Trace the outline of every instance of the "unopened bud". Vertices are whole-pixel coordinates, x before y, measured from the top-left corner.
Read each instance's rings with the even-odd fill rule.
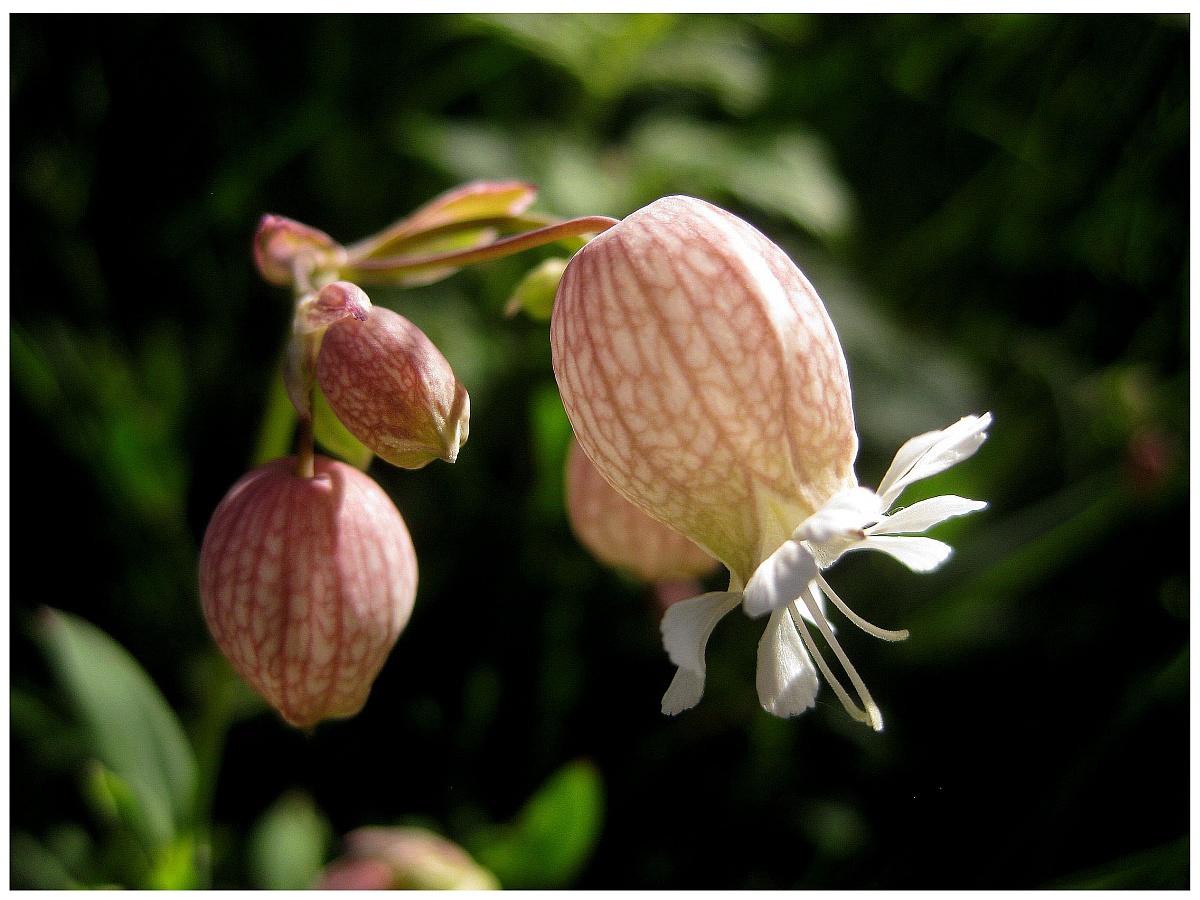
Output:
[[[515,288],[505,307],[505,314],[509,316],[515,315],[522,310],[533,319],[540,321],[549,321],[556,292],[563,273],[568,263],[566,259],[554,257],[545,260],[526,274]]]
[[[413,609],[418,570],[411,540],[402,517],[386,493],[365,474],[341,462],[318,456],[314,461],[315,477],[297,476],[295,459],[277,459],[251,471],[235,484],[216,509],[205,534],[200,557],[200,592],[205,617],[215,640],[235,669],[292,725],[306,729],[325,719],[350,717],[362,709],[374,681]]]
[[[298,264],[313,268],[320,264],[335,265],[345,257],[345,251],[327,234],[304,224],[281,216],[268,214],[260,222],[253,244],[254,258],[260,273],[266,281],[274,285],[284,287],[292,285]]]
[[[450,890],[492,890],[500,888],[494,874],[480,866],[458,845],[425,829],[398,827],[363,827],[352,832],[345,837],[346,855],[332,863],[321,875],[315,887],[327,890],[365,889]]]
[[[405,318],[385,308],[374,306],[364,320],[346,316],[329,326],[323,337],[316,367],[318,383],[336,416],[357,439],[386,461],[404,468],[417,469],[438,458],[454,462],[469,433],[469,396],[444,357],[422,331]]]

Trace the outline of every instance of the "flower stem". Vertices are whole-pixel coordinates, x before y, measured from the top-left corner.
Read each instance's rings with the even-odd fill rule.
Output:
[[[314,446],[314,430],[313,419],[310,415],[299,417],[299,424],[297,454],[297,477],[312,479],[315,475],[314,460],[315,453]]]

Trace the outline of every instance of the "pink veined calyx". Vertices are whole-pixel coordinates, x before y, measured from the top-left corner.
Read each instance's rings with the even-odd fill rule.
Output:
[[[697,704],[704,692],[706,643],[717,622],[739,603],[749,616],[768,619],[758,648],[757,689],[763,709],[778,716],[795,716],[815,704],[821,674],[851,715],[878,730],[883,716],[840,644],[826,615],[827,600],[864,631],[886,640],[902,640],[908,632],[881,629],[852,612],[821,574],[845,553],[856,549],[880,549],[918,573],[931,571],[949,558],[951,547],[922,533],[946,519],[982,509],[985,502],[940,495],[892,512],[904,489],[973,455],[985,439],[992,415],[967,416],[943,430],[924,433],[904,443],[876,491],[860,486],[853,468],[858,447],[846,360],[828,312],[806,277],[779,247],[738,217],[696,198],[673,196],[657,200],[594,238],[573,257],[563,274],[553,306],[551,336],[555,376],[576,437],[601,474],[620,494],[724,563],[730,573],[730,587],[672,604],[661,624],[664,647],[677,671],[662,701],[663,713],[676,714]],[[822,644],[836,657],[854,692],[847,690],[827,660]]]

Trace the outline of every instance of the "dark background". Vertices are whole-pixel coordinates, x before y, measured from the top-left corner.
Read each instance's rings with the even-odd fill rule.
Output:
[[[104,827],[79,792],[87,748],[34,640],[31,613],[43,604],[73,612],[101,626],[141,661],[189,728],[205,692],[204,663],[213,652],[198,609],[194,559],[209,514],[250,462],[290,312],[288,295],[257,278],[248,246],[263,212],[292,216],[349,243],[377,230],[449,187],[472,178],[524,178],[540,186],[539,211],[622,216],[667,192],[699,195],[746,217],[791,253],[823,296],[847,348],[862,446],[857,471],[872,486],[906,437],[991,409],[993,435],[977,456],[928,488],[988,500],[988,511],[942,529],[958,553],[936,576],[915,576],[878,554],[844,560],[829,579],[867,619],[913,632],[906,644],[882,644],[843,623],[839,633],[888,721],[879,735],[850,720],[825,686],[816,711],[783,722],[759,710],[752,676],[759,625],[730,615],[709,644],[709,689],[699,708],[669,720],[657,708],[671,675],[647,590],[593,562],[571,537],[561,505],[562,432],[544,323],[501,314],[510,289],[538,254],[482,265],[424,289],[371,292],[424,327],[472,394],[471,436],[458,463],[409,472],[372,464],[409,523],[422,571],[416,611],[361,716],[302,736],[260,707],[232,726],[215,802],[214,885],[248,884],[242,839],[264,810],[290,788],[310,796],[335,833],[417,817],[466,845],[479,822],[506,821],[554,770],[575,757],[593,760],[605,784],[604,826],[589,862],[567,888],[881,888],[1186,887],[1189,880],[1189,374],[1189,20],[1182,16],[11,16],[11,829],[58,853],[81,883],[108,883]],[[13,887],[47,885],[14,858]]]

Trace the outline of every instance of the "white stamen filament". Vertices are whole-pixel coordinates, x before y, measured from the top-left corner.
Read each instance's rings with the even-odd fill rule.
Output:
[[[854,719],[872,725],[869,714],[857,706],[829,667],[820,651],[819,647],[809,632],[803,619],[794,602],[788,606],[789,618],[817,665],[825,679],[833,689],[846,710]]]
[[[851,622],[870,635],[886,641],[898,641],[908,639],[909,631],[905,629],[899,630],[887,630],[879,627],[867,621],[852,611],[840,598],[819,574],[815,580],[822,592],[833,601],[833,602]]]
[[[883,728],[882,715],[861,678],[833,634],[832,629],[820,608],[815,583],[809,585],[809,589],[801,594],[800,598],[805,604],[827,643],[834,652],[857,692],[863,704],[862,709],[855,705],[820,655],[811,636],[805,628],[797,627],[815,659],[846,709],[854,717],[869,724],[874,730],[879,731]],[[797,620],[794,614],[791,619]]]

